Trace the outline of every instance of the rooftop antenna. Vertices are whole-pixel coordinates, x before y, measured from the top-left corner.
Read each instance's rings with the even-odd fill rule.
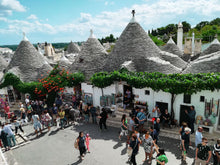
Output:
[[[23,32],[23,41],[28,41],[28,40],[26,36],[25,32]]]
[[[136,14],[135,10],[132,10],[131,14],[132,12],[132,18],[130,22],[132,23],[136,22],[135,17],[135,12]]]

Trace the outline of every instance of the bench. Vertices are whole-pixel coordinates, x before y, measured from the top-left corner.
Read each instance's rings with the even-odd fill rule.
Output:
[[[211,135],[213,132],[213,126],[210,126],[200,125],[204,130],[208,130],[208,131]]]

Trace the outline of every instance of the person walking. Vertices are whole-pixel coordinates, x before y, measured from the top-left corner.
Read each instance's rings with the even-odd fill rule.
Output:
[[[145,159],[142,161],[144,162],[148,160],[148,164],[151,164],[152,151],[153,147],[153,140],[151,136],[150,137],[150,133],[149,131],[145,131],[147,132],[143,135],[142,142],[144,147],[145,155]],[[147,159],[149,156],[149,160]]]
[[[208,143],[207,138],[202,138],[202,143],[200,143],[197,145],[196,152],[195,161],[195,165],[204,165],[208,164],[211,158],[211,150],[209,146],[207,145]]]
[[[194,106],[191,106],[190,109],[189,113],[186,109],[185,112],[188,117],[188,123],[189,127],[191,130],[191,134],[195,133],[194,132],[194,125],[196,113],[195,108]]]
[[[152,125],[150,128],[150,134],[152,138],[155,143],[156,145],[158,140],[158,135],[156,129],[152,128],[154,127]]]
[[[121,120],[121,131],[119,135],[119,140],[121,140],[121,136],[125,135],[126,137],[128,133],[127,121],[126,116],[127,115],[123,114]]]
[[[3,130],[6,134],[7,132],[7,140],[10,147],[12,147],[12,145],[11,141],[12,141],[14,145],[13,146],[17,145],[16,144],[14,133],[12,131],[12,125],[7,123],[6,123],[3,128]]]
[[[61,129],[64,129],[64,122],[65,118],[64,120],[65,114],[65,110],[64,112],[62,108],[61,108],[58,113],[58,115],[60,119],[60,120]],[[57,121],[58,121],[58,120],[57,119]],[[58,125],[58,124],[57,123],[57,125]]]
[[[168,163],[168,159],[165,153],[164,149],[157,149],[159,148],[156,149],[157,155],[156,160],[157,164],[155,165],[166,165],[164,164]]]
[[[31,104],[29,103],[27,103],[27,114],[28,122],[32,121],[31,120],[33,110]]]
[[[196,148],[198,144],[202,143],[202,139],[203,137],[202,133],[203,129],[202,127],[198,127],[198,129],[195,134],[195,146]]]
[[[5,149],[5,151],[10,150],[10,148],[7,137],[8,134],[2,129],[1,130],[0,134],[0,138],[2,141],[3,145]],[[2,125],[2,127],[3,127],[3,126]]]
[[[128,130],[127,143],[128,145],[129,143],[129,141],[131,137],[135,130],[135,119],[136,117],[135,116],[131,116],[131,118],[129,122]]]
[[[144,111],[142,108],[141,110],[137,115],[137,117],[136,117],[139,123],[138,127],[139,129],[140,134],[143,130],[144,124],[144,123],[146,119],[146,114],[145,116]]]
[[[185,131],[182,135],[182,152],[183,160],[186,161],[186,157],[189,147],[189,145],[191,145],[190,139],[190,135],[191,129],[187,127],[186,127],[184,131]]]
[[[56,125],[56,121],[58,114],[58,108],[54,102],[52,109],[52,117],[53,121],[52,124],[55,125]]]
[[[42,135],[42,127],[40,121],[40,119],[37,113],[38,112],[34,112],[31,119],[33,123],[34,128],[36,136],[38,136],[38,128],[39,130]]]
[[[137,165],[136,160],[136,156],[139,150],[139,146],[140,144],[139,140],[138,140],[136,135],[132,135],[132,136],[129,148],[133,150],[132,151],[130,162],[134,165]]]
[[[92,118],[92,120],[93,124],[97,124],[96,118],[97,114],[96,106],[95,108],[92,103],[89,108]]]
[[[80,154],[81,160],[83,160],[85,155],[86,150],[85,145],[85,137],[83,133],[84,132],[80,132],[78,137],[77,140],[77,144]]]
[[[50,130],[52,118],[47,111],[46,109],[45,111],[43,111],[41,118],[42,121],[44,126],[48,128],[48,133]]]
[[[20,130],[24,135],[24,130],[23,130],[21,125],[19,121],[17,120],[17,116],[13,115],[12,117],[12,121],[11,119],[12,123],[14,123],[15,127],[15,134],[17,134],[19,128]]]
[[[87,135],[86,133],[86,139],[85,137],[86,145],[88,153],[90,153],[90,149],[89,146],[91,138],[88,133]]]
[[[102,110],[102,111],[99,117],[98,115],[99,120],[100,118],[99,125],[101,132],[102,130],[102,125],[104,125],[105,130],[107,130],[106,121],[108,116],[106,111],[103,107]]]
[[[27,124],[26,116],[25,109],[24,108],[20,108],[21,113],[20,117],[21,115],[21,119],[22,125]]]
[[[186,126],[187,128],[187,123],[186,122],[182,122],[182,125],[179,130],[180,140],[180,149],[182,149],[182,136],[185,131]]]
[[[213,153],[212,151],[213,159],[213,165],[220,165],[220,137],[217,141],[217,142],[214,146]]]

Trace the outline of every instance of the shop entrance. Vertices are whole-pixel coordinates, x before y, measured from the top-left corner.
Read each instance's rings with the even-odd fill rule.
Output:
[[[124,85],[123,88],[123,100],[126,93],[129,100],[129,106],[126,108],[130,109],[133,109],[133,105],[134,107],[133,102],[133,98],[134,100],[133,94],[132,87],[128,85]]]
[[[157,104],[160,110],[161,114],[164,114],[165,113],[165,109],[168,109],[168,103],[162,102],[156,102],[156,106]]]
[[[188,123],[188,117],[185,112],[186,109],[189,113],[190,109],[190,106],[182,105],[180,105],[180,118],[179,123],[180,127],[183,121],[184,122]]]

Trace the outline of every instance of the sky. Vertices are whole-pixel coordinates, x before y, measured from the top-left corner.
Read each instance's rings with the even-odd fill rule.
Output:
[[[210,21],[220,16],[220,0],[0,0],[0,45],[19,44],[23,37],[21,32],[25,32],[27,37],[31,43],[45,42],[46,41],[51,43],[76,41],[86,41],[89,36],[90,29],[93,29],[94,35],[98,38],[104,37],[112,34],[118,38],[129,22],[132,16],[131,12],[134,8],[136,12],[135,18],[146,31],[168,25],[173,23],[176,24],[181,21],[187,21],[193,26],[202,21]]]

